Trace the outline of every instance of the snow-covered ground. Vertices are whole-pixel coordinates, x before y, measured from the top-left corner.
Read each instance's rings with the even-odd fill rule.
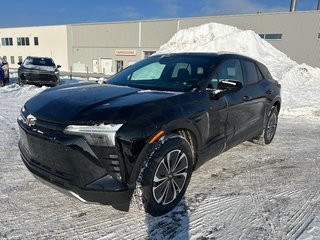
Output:
[[[85,204],[43,185],[32,176],[22,163],[17,146],[18,138],[18,128],[16,119],[23,104],[31,97],[46,89],[27,85],[21,87],[16,84],[16,76],[11,76],[11,84],[0,89],[0,239],[178,239],[320,239],[320,156],[319,152],[320,134],[320,110],[317,95],[320,89],[315,83],[320,82],[319,70],[305,65],[298,65],[251,32],[218,25],[209,25],[194,29],[184,30],[176,35],[161,51],[182,51],[185,45],[185,51],[194,47],[197,52],[202,49],[217,49],[206,45],[230,44],[232,50],[254,57],[265,63],[271,69],[272,73],[282,84],[284,101],[277,132],[273,144],[264,147],[247,142],[232,149],[207,163],[194,173],[184,199],[173,211],[161,217],[154,218],[133,207],[127,213],[119,212],[111,207],[92,204]],[[61,84],[81,81],[63,78]]]

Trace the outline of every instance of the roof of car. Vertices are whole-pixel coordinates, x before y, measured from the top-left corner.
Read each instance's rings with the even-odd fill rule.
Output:
[[[32,56],[27,56],[27,58],[33,58],[46,59],[51,59],[52,61],[52,58],[48,57]]]
[[[225,51],[221,51],[219,52],[187,52],[171,53],[157,54],[153,56],[171,56],[175,55],[192,56],[197,56],[216,57],[228,57],[233,58],[231,57],[241,58],[249,60],[256,62],[260,62],[250,57],[240,54],[232,52]]]

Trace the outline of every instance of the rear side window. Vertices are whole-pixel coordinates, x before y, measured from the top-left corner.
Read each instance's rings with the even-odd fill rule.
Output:
[[[253,62],[248,61],[244,60],[243,63],[244,63],[244,67],[246,72],[246,83],[247,85],[255,83],[262,79],[261,76],[259,78],[256,66]]]
[[[266,66],[258,62],[257,64],[258,68],[262,74],[264,79],[273,79],[273,78]]]
[[[263,77],[261,72],[257,66],[256,67],[256,68],[258,76],[258,80],[261,80],[265,78]]]

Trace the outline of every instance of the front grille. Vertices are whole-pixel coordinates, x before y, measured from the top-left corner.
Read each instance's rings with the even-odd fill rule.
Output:
[[[27,74],[22,74],[21,77],[22,80],[33,81],[56,81],[58,79],[57,76],[50,74],[31,74],[25,73]]]
[[[71,180],[75,178],[77,173],[74,168],[72,162],[79,158],[80,154],[59,144],[44,138],[45,137],[39,137],[32,134],[26,134],[20,133],[21,151],[28,155],[27,158],[33,165],[42,169],[52,174],[60,177],[66,179]]]
[[[105,176],[108,172],[108,168],[102,165],[100,160],[91,155],[85,150],[86,146],[86,142],[82,137],[67,135],[63,133],[64,126],[60,124],[48,122],[37,119],[35,125],[29,127],[25,122],[26,117],[30,114],[25,108],[22,112],[18,122],[20,126],[20,141],[19,143],[21,152],[23,153],[28,161],[34,168],[34,170],[39,169],[57,177],[62,180],[68,180],[79,186],[84,186],[98,178]]]

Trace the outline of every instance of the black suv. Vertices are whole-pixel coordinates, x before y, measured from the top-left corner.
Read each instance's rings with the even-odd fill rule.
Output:
[[[128,210],[132,196],[144,203],[146,212],[156,216],[166,213],[175,207],[184,195],[193,171],[209,160],[234,146],[248,140],[269,144],[275,135],[281,102],[279,83],[274,80],[264,65],[248,57],[233,54],[179,53],[181,54],[157,55],[141,61],[125,69],[108,80],[105,84],[89,83],[62,86],[47,90],[29,100],[22,109],[18,122],[20,129],[20,138],[19,145],[23,162],[32,173],[46,182],[57,186],[81,200],[111,205],[120,210]]]
[[[59,81],[59,68],[62,66],[58,65],[56,66],[52,58],[42,57],[30,57],[30,56],[25,59],[23,63],[21,62],[17,62],[20,66],[18,70],[18,81],[19,85],[23,85],[27,83],[41,85],[56,86]]]
[[[6,86],[4,85],[9,82],[9,66],[6,60],[5,60],[1,58],[0,59],[0,87]]]

